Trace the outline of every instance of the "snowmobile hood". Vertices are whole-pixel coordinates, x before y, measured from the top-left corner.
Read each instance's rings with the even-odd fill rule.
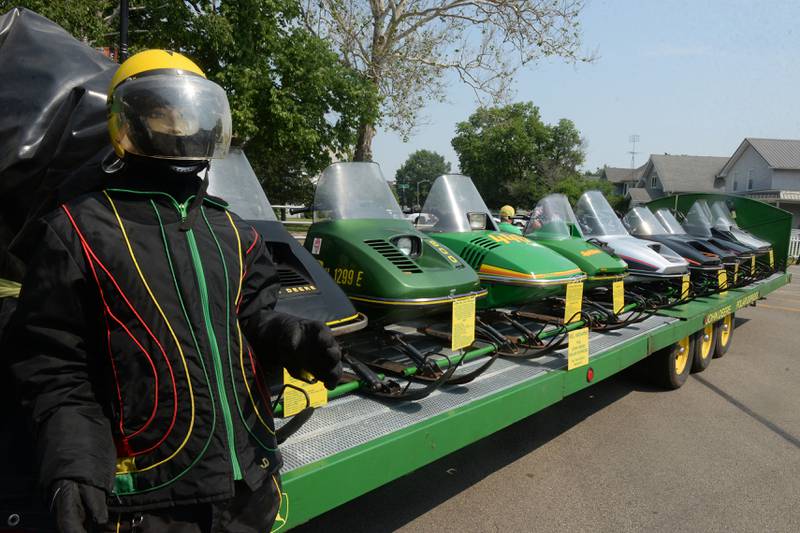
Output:
[[[407,220],[365,219],[361,220],[332,220],[313,224],[307,235],[304,246],[358,307],[388,307],[418,309],[415,313],[440,311],[449,306],[453,299],[471,295],[479,297],[485,295],[474,270],[446,247],[414,229]],[[371,322],[379,321],[379,315],[388,320],[388,314],[372,309],[366,311]],[[401,320],[400,313],[391,312],[391,320]],[[405,317],[418,318],[418,314]]]
[[[225,200],[229,205],[229,209],[249,222],[263,238],[277,269],[281,284],[275,309],[294,315],[326,323],[337,334],[356,330],[366,326],[366,320],[360,316],[346,295],[308,251],[290,234],[278,220],[243,151],[233,147],[226,158],[214,161],[209,170],[208,177],[209,181],[208,192]]]
[[[528,235],[527,237],[532,239],[537,243],[544,246],[575,263],[587,276],[587,280],[617,279],[627,273],[627,264],[620,258],[607,252],[597,245],[578,238],[568,238],[548,239],[538,235]]]
[[[623,217],[622,221],[627,230],[634,236],[660,243],[675,251],[689,263],[690,268],[708,268],[721,266],[721,260],[718,255],[704,248],[701,242],[685,234],[674,235],[664,226],[659,218],[646,207],[638,206],[633,208]]]
[[[723,258],[717,254],[712,252],[699,240],[671,235],[655,235],[646,237],[649,240],[660,243],[673,250],[688,262],[690,268],[703,267],[717,267],[722,264]],[[731,256],[726,256],[726,260],[736,259]]]
[[[599,241],[604,242],[610,246],[618,256],[626,262],[631,273],[637,273],[655,276],[677,276],[688,272],[688,262],[668,246],[653,241],[635,238],[628,235],[596,236]]]
[[[520,235],[483,230],[466,233],[431,233],[430,236],[458,254],[464,261],[477,271],[483,286],[489,290],[488,298],[484,304],[488,306],[519,305],[532,302],[559,292],[567,283],[584,280],[587,276],[576,264],[555,252]],[[520,289],[501,296],[502,286]]]
[[[449,309],[454,298],[486,295],[474,270],[449,249],[417,230],[404,217],[377,164],[371,163],[335,163],[324,171],[317,184],[313,208],[315,221],[307,233],[304,246],[333,278],[360,310],[367,313],[372,323],[417,318],[423,313],[442,312]]]

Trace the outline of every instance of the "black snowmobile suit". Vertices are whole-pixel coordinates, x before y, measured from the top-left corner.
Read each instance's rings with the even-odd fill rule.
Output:
[[[280,465],[265,373],[279,370],[279,356],[271,344],[276,314],[273,310],[279,287],[277,273],[258,233],[226,209],[223,201],[210,197],[193,202],[200,180],[193,176],[179,185],[131,177],[109,182],[108,188],[73,199],[41,220],[41,229],[8,334],[6,350],[21,401],[33,421],[41,483],[44,488],[65,477],[107,490],[111,510],[128,511],[230,499],[238,479],[254,491],[266,482],[276,484]]]

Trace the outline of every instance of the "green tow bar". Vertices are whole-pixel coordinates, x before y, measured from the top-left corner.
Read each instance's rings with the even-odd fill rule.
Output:
[[[356,391],[366,384],[359,380],[346,383],[338,386],[334,389],[328,392],[328,401]],[[466,352],[461,360],[463,362],[468,362],[491,353],[499,347],[489,343],[487,346]],[[537,337],[540,339],[547,339],[565,331],[560,328],[554,328],[554,329],[543,332]],[[565,326],[566,331],[572,331],[584,327],[585,321],[576,321]],[[404,370],[405,376],[412,376],[418,371],[417,367],[411,366]],[[627,305],[623,308],[623,312],[628,312],[634,310],[638,304],[632,303]],[[283,412],[283,405],[280,404],[275,407],[274,416],[280,416]],[[442,359],[434,362],[441,367],[445,367],[448,363],[447,360]],[[384,374],[378,374],[379,378],[384,379]]]

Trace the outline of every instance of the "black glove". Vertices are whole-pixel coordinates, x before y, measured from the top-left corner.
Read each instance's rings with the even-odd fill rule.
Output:
[[[303,319],[282,313],[276,313],[277,315],[270,325],[270,334],[277,342],[282,365],[287,369],[292,376],[298,379],[307,379],[306,372],[310,373],[317,379],[323,382],[327,389],[334,390],[342,374],[341,352],[337,343],[329,328],[321,322]]]
[[[90,485],[66,479],[54,481],[51,492],[52,495],[50,509],[55,512],[58,528],[61,533],[87,533],[89,524],[99,525],[104,524],[108,521],[108,511],[106,501],[106,493],[102,490]]]

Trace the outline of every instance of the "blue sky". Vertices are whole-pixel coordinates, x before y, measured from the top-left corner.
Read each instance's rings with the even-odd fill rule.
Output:
[[[629,134],[639,134],[637,167],[652,153],[730,156],[744,137],[800,138],[800,1],[654,1],[588,0],[581,18],[584,48],[600,56],[593,64],[571,65],[552,59],[517,73],[512,101],[531,101],[540,108],[544,121],[552,123],[561,118],[571,118],[587,142],[587,169],[604,165],[629,167]],[[470,88],[453,83],[446,104],[430,104],[425,110],[426,124],[421,124],[407,144],[397,135],[380,129],[373,143],[374,159],[380,163],[387,179],[393,179],[396,170],[413,151],[423,148],[439,152],[457,168],[458,160],[450,144],[457,122],[465,120],[477,106]]]

